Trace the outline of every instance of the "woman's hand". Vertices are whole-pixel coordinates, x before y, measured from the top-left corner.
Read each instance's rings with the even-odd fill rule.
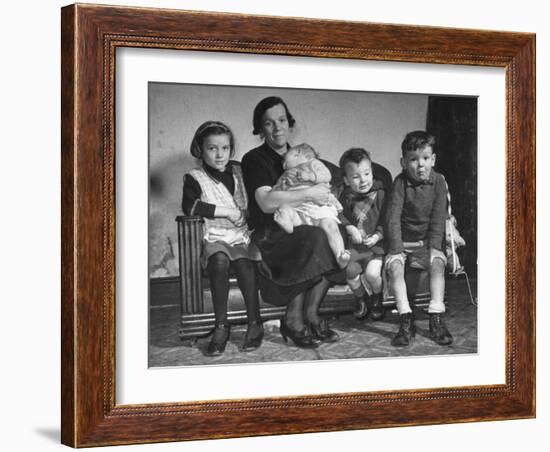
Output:
[[[272,213],[283,205],[287,205],[293,207],[297,206],[305,202],[312,202],[319,205],[324,205],[330,201],[331,192],[328,184],[318,184],[310,187],[287,191],[275,190],[271,187],[267,186],[259,187],[255,193],[255,198],[261,210],[265,213]]]
[[[361,244],[363,241],[361,233],[358,228],[352,225],[348,225],[347,227],[346,225],[346,231],[348,234],[350,238],[351,243],[354,244]]]
[[[330,189],[328,184],[317,184],[307,189],[308,200],[320,205],[324,205],[329,201],[331,193]]]

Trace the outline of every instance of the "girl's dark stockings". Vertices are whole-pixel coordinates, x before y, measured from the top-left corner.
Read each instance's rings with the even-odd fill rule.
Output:
[[[257,289],[255,279],[255,269],[256,263],[247,259],[239,259],[231,262],[227,255],[221,252],[218,252],[210,256],[207,268],[207,272],[210,282],[210,286],[216,323],[227,323],[227,304],[229,289],[229,274],[231,266],[234,268],[237,278],[238,285],[242,293],[245,303],[249,323],[252,322],[260,323],[258,290]]]

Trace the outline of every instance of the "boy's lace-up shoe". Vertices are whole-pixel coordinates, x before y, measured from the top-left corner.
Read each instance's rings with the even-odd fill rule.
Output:
[[[370,313],[371,318],[376,321],[382,320],[385,316],[385,309],[383,305],[383,297],[382,293],[378,294],[374,294],[371,299],[372,299],[372,304],[371,308]]]
[[[443,322],[442,315],[438,313],[430,314],[429,325],[429,330],[431,338],[439,345],[449,345],[453,342],[453,338]]]
[[[398,347],[408,346],[414,338],[416,333],[416,327],[414,323],[414,317],[412,313],[409,313],[400,315],[400,324],[398,333],[394,337],[391,342],[392,345]]]
[[[357,319],[363,319],[367,316],[369,312],[369,308],[368,307],[370,303],[370,297],[365,293],[362,297],[358,298],[356,298],[356,308],[354,312],[353,311],[353,316]]]

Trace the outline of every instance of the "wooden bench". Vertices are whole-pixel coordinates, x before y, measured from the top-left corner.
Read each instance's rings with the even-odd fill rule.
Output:
[[[176,219],[178,231],[178,250],[179,260],[181,317],[179,335],[181,339],[192,339],[207,335],[214,326],[215,320],[211,303],[207,295],[209,283],[202,270],[200,260],[203,234],[202,229],[203,222],[201,217],[191,216],[178,216]],[[353,313],[355,306],[355,298],[343,280],[341,284],[333,284],[320,307],[320,314],[324,316],[335,316]],[[409,298],[418,306],[426,306],[430,301],[428,272],[412,271],[407,271],[407,286],[411,291]],[[247,320],[243,302],[233,277],[230,292],[239,298],[236,303],[228,302],[228,318],[231,324],[246,324]],[[279,319],[284,315],[285,307],[269,305],[260,300],[260,314],[263,321]],[[384,301],[386,309],[391,309],[396,305],[393,296]]]

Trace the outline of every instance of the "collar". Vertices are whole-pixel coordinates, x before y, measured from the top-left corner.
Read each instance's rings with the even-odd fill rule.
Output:
[[[226,174],[232,175],[233,173],[233,161],[229,161],[224,171],[220,171],[203,163],[202,166],[206,173],[218,183],[225,173]]]
[[[422,185],[433,185],[435,182],[435,172],[433,168],[432,169],[428,180],[424,181],[417,181],[410,178],[404,170],[403,171],[402,173],[404,176],[406,186],[412,187],[416,187]]]

